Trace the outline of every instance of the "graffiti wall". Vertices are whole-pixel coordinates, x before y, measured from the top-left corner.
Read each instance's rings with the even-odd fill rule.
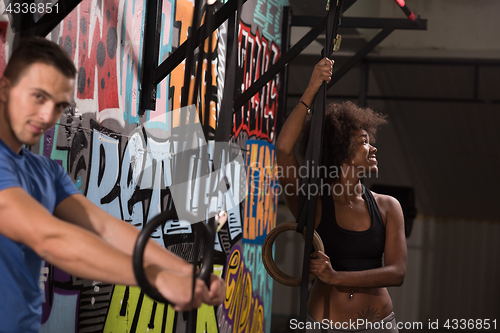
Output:
[[[182,113],[178,111],[184,82],[184,61],[158,85],[156,110],[139,111],[140,78],[142,65],[146,0],[83,0],[47,37],[62,46],[72,58],[78,71],[74,96],[74,105],[32,150],[55,160],[68,172],[78,189],[100,208],[140,229],[155,215],[171,207],[173,199],[170,189],[176,170],[175,156],[182,148],[174,134],[182,120]],[[227,290],[224,303],[216,307],[202,306],[196,313],[196,332],[270,332],[273,281],[266,273],[261,259],[263,239],[275,225],[277,197],[274,191],[276,183],[274,147],[279,78],[275,77],[241,108],[234,111],[231,142],[240,147],[244,163],[239,166],[228,159],[224,174],[232,185],[225,197],[237,203],[229,212],[229,222],[217,233],[214,272],[225,279]],[[82,280],[46,263],[40,273],[40,287],[44,290],[42,332],[185,332],[188,317],[150,299],[139,288],[104,284],[98,281]],[[241,93],[260,77],[280,56],[281,11],[287,0],[248,0],[243,7],[237,33],[238,43],[237,92]],[[197,91],[196,111],[204,117],[208,114],[209,126],[215,131],[223,96],[228,50],[228,26],[227,21],[213,33],[213,46],[205,43],[200,85]],[[164,0],[162,10],[160,63],[177,49],[190,35],[194,4],[192,0]],[[168,222],[152,235],[155,241],[187,260],[197,260],[200,254],[195,251],[194,233],[201,225],[181,220]],[[0,23],[0,73],[4,70],[15,37],[5,16]],[[200,210],[202,206],[194,197],[204,197],[202,182],[192,185],[190,208]],[[202,171],[195,168],[207,153],[201,148],[194,152],[190,164],[195,176]],[[242,172],[246,175],[244,184],[237,175]],[[210,47],[212,51],[210,59],[206,54]],[[209,84],[213,93],[207,95]]]

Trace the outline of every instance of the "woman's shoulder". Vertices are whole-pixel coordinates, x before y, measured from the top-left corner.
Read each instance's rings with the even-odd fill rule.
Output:
[[[398,206],[400,205],[398,200],[392,196],[384,194],[380,194],[372,191],[370,190],[379,207],[382,205],[382,206],[387,207]]]
[[[398,200],[392,196],[383,194],[375,193],[377,192],[370,191],[372,194],[379,208],[381,214],[385,222],[385,217],[386,217],[388,213],[402,211],[401,205],[400,204]]]

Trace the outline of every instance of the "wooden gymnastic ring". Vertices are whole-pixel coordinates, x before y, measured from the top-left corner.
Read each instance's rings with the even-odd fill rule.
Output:
[[[269,275],[275,280],[281,284],[289,286],[297,286],[301,285],[302,276],[292,277],[282,272],[275,263],[272,253],[272,247],[277,236],[284,231],[293,230],[297,230],[297,223],[293,221],[287,221],[289,222],[284,222],[275,227],[267,236],[264,241],[262,249],[262,255],[263,263]],[[320,237],[316,231],[314,231],[313,240],[313,246],[315,250],[324,252],[324,246]],[[313,274],[309,274],[309,280],[311,281],[316,276]],[[304,227],[303,236],[305,235],[306,230]]]

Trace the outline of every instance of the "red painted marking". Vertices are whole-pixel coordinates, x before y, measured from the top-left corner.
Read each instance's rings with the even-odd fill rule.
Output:
[[[405,1],[403,0],[395,0],[398,4],[400,7],[404,7],[405,5]]]

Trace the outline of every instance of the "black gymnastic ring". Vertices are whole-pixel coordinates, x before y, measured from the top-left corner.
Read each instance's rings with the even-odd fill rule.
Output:
[[[135,245],[133,255],[133,268],[136,279],[140,287],[149,297],[158,302],[167,304],[171,303],[165,299],[155,287],[150,284],[146,276],[143,265],[144,263],[144,251],[148,240],[157,227],[164,224],[170,220],[179,219],[175,209],[171,209],[157,215],[147,223],[140,233]],[[213,249],[215,241],[216,226],[215,217],[209,219],[208,224],[202,223],[201,229],[203,242],[205,249],[202,263],[202,267],[197,276],[199,278],[205,281],[208,286],[213,267],[214,255]]]

